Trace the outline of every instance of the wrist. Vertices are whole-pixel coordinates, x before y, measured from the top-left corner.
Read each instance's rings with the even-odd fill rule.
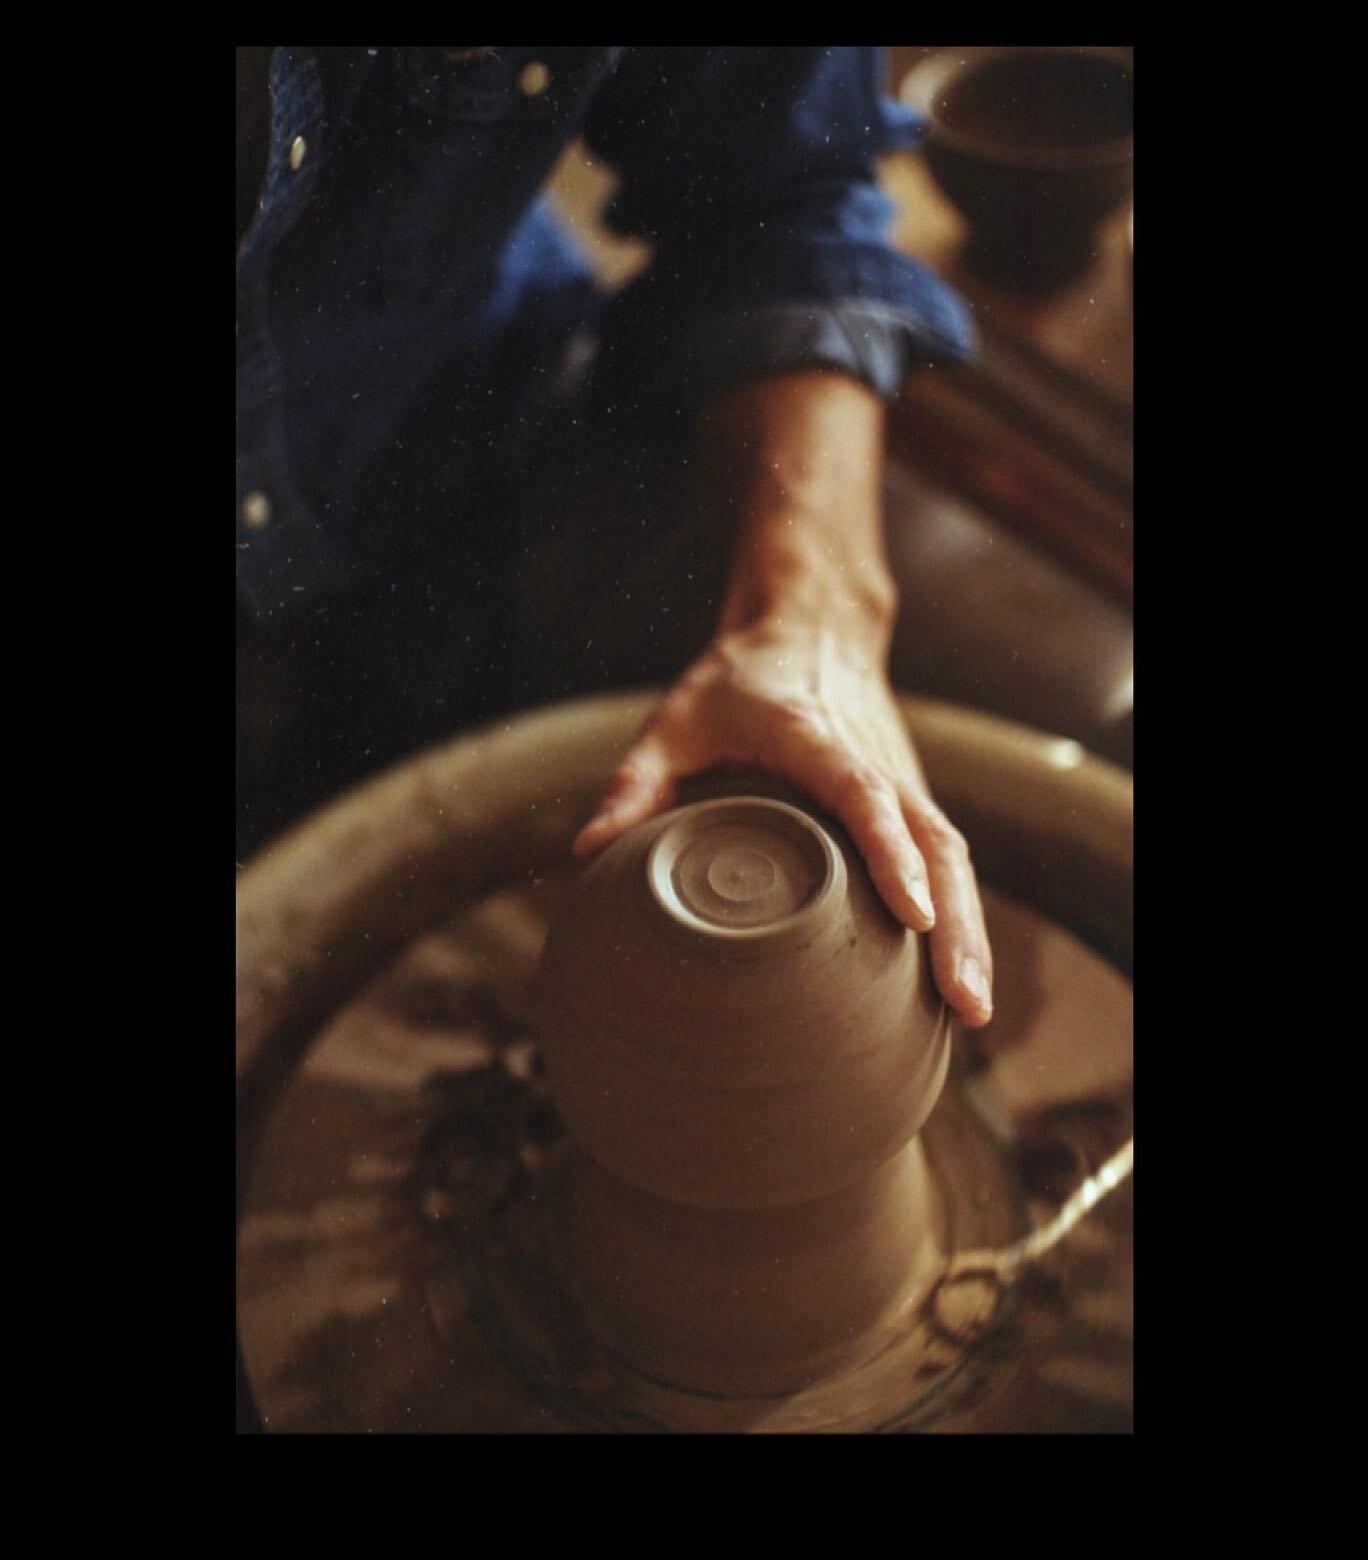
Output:
[[[746,532],[734,564],[719,623],[721,633],[762,627],[814,633],[830,632],[880,660],[886,655],[896,614],[898,593],[880,550],[852,553],[831,545],[831,525],[810,525],[801,517],[775,515],[763,526],[752,525]]]
[[[838,374],[799,372],[739,387],[713,409],[706,442],[721,505],[732,514],[736,538],[731,577],[719,626],[725,633],[763,624],[831,635],[863,659],[886,656],[896,607],[896,593],[884,555],[882,511],[883,406],[865,386]]]

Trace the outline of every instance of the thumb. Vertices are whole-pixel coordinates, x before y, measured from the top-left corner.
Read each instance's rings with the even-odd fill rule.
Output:
[[[616,770],[593,816],[577,836],[572,847],[575,855],[584,858],[592,855],[632,828],[670,805],[675,795],[674,765],[664,744],[656,733],[649,733],[631,751]]]

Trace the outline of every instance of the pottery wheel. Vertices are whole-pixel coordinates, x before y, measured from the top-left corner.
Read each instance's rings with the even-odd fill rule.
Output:
[[[415,943],[329,1024],[271,1113],[248,1194],[240,1242],[239,1315],[245,1362],[268,1430],[894,1429],[987,1430],[1129,1429],[1131,1397],[1131,1201],[1126,1181],[1012,1285],[982,1267],[949,1274],[932,1304],[891,1332],[886,1350],[857,1373],[784,1401],[706,1399],[653,1385],[598,1352],[547,1266],[544,1237],[564,1132],[541,1088],[525,999],[559,881],[500,892]],[[999,1251],[1048,1219],[1130,1135],[1131,989],[1124,977],[1042,915],[989,891],[986,908],[998,965],[997,1014],[988,1030],[959,1037],[952,1081],[922,1135],[954,1251]]]
[[[546,1237],[566,1145],[562,1125],[541,1086],[527,1003],[550,912],[564,889],[569,842],[659,699],[650,690],[573,702],[451,740],[344,796],[253,860],[239,880],[237,921],[238,1329],[247,1380],[269,1431],[853,1430],[1129,1430],[1132,1396],[1131,781],[1070,743],[976,713],[909,697],[900,701],[938,800],[968,836],[983,885],[997,968],[993,1025],[955,1038],[947,1090],[921,1133],[946,1265],[914,1312],[891,1318],[883,1348],[864,1363],[777,1400],[708,1399],[645,1381],[608,1356],[580,1322],[550,1262]],[[780,911],[817,869],[799,834],[795,859],[735,838],[704,857],[701,881],[724,902]]]

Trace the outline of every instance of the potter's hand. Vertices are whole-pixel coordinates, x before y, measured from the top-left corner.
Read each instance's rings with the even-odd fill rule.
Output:
[[[897,601],[882,542],[883,403],[859,381],[834,372],[802,371],[744,383],[714,405],[704,425],[704,451],[716,467],[719,499],[735,516],[736,550],[716,639],[667,697],[645,736],[620,767],[597,813],[576,840],[576,852],[586,856],[671,803],[678,779],[724,762],[758,765],[801,787],[841,820],[857,845],[886,904],[906,926],[929,933],[934,976],[942,995],[968,1025],[983,1025],[991,1014],[992,963],[977,886],[964,841],[934,804],[884,674]]]
[[[842,821],[859,848],[882,899],[905,926],[930,933],[932,964],[938,989],[967,1025],[982,1025],[991,1014],[991,956],[973,870],[963,840],[933,801],[873,646],[854,631],[766,620],[742,630],[723,632],[669,694],[645,735],[619,767],[595,817],[576,839],[575,852],[587,856],[673,803],[677,780],[721,764],[761,766],[796,784]]]

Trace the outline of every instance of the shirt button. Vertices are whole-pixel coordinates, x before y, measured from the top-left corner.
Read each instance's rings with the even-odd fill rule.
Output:
[[[260,531],[268,525],[272,516],[272,506],[266,495],[257,489],[245,496],[242,506],[241,513],[243,523],[249,530]]]
[[[296,136],[292,142],[289,150],[288,159],[289,166],[292,171],[297,171],[303,163],[307,150],[307,144],[303,136]]]
[[[526,96],[531,97],[538,96],[546,90],[550,83],[551,75],[547,66],[543,62],[535,61],[527,64],[520,73],[518,79],[519,90]]]

